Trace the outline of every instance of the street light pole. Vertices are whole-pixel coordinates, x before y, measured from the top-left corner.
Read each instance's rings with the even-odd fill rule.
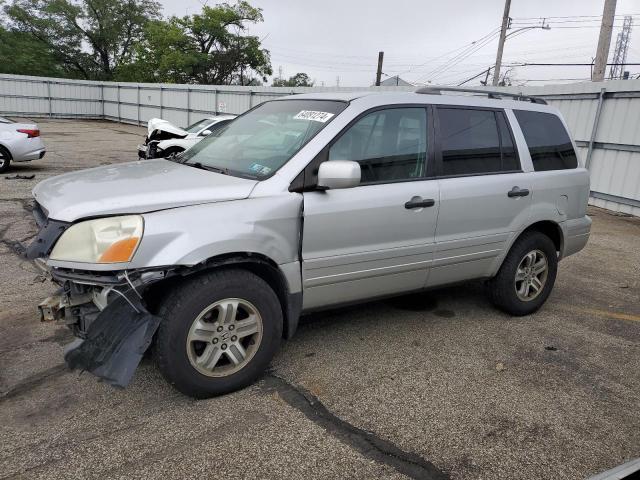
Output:
[[[493,82],[493,86],[498,86],[499,82],[499,73],[498,69],[501,67],[502,59],[502,55],[505,41],[519,32],[523,32],[529,30],[535,29],[550,30],[551,28],[547,23],[546,25],[546,20],[543,20],[542,25],[524,27],[514,30],[508,34],[507,33],[501,41],[499,46],[498,53],[498,57],[496,61],[496,70],[494,73]]]

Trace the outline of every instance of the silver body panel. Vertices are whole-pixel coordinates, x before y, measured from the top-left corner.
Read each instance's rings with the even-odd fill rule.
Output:
[[[82,218],[128,213],[142,213],[184,206],[247,198],[257,182],[201,170],[162,159],[156,159],[103,166],[61,175],[47,179],[39,183],[33,190],[34,197],[48,212],[51,218],[63,221],[75,221]]]
[[[96,271],[197,264],[218,256],[239,253],[259,254],[276,263],[287,280],[291,292],[303,292],[303,306],[306,310],[432,287],[460,281],[494,276],[518,234],[539,220],[557,223],[563,232],[562,257],[578,252],[587,242],[591,223],[586,213],[590,177],[584,168],[535,173],[524,138],[512,109],[559,113],[549,106],[518,101],[459,96],[366,92],[362,93],[295,95],[295,99],[335,99],[350,102],[347,108],[336,117],[270,178],[259,182],[204,171],[163,160],[136,162],[71,173],[43,181],[34,190],[34,195],[53,219],[74,222],[90,217],[128,213],[143,213],[145,229],[143,238],[131,263],[102,265],[47,261],[48,265]],[[304,168],[357,116],[377,106],[447,104],[505,109],[519,154],[523,172],[503,174],[419,180],[332,190],[291,193],[288,188]],[[434,199],[433,207],[407,210],[403,204],[415,196]],[[506,193],[515,185],[533,192],[527,197],[509,198]]]

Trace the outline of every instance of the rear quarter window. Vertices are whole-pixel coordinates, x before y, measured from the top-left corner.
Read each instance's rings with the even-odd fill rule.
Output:
[[[513,110],[525,138],[531,157],[535,171],[543,171],[569,169],[577,168],[577,157],[569,136],[561,120],[554,114],[539,112],[519,110]]]

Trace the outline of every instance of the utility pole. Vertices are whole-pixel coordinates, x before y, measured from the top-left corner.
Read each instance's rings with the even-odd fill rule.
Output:
[[[506,38],[506,32],[509,26],[510,22],[509,16],[511,0],[505,0],[505,4],[502,23],[495,65],[492,86],[498,86],[500,77],[500,71],[502,60],[503,51]]]
[[[606,67],[609,52],[616,7],[616,0],[605,0],[602,19],[594,67],[593,72],[592,81],[597,82],[603,81],[604,79]]]
[[[378,57],[377,71],[376,76],[376,80],[375,84],[376,86],[380,86],[382,73],[383,60],[384,56],[384,52],[380,50]]]

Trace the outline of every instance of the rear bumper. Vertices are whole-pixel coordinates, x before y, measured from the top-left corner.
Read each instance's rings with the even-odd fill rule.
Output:
[[[44,156],[46,149],[42,138],[38,136],[33,138],[24,138],[14,141],[9,147],[12,157],[13,162],[20,162],[36,160]]]
[[[46,152],[44,148],[36,150],[27,152],[13,158],[13,162],[26,162],[43,158]]]
[[[564,243],[562,255],[563,258],[576,253],[583,249],[586,245],[589,239],[592,221],[589,216],[585,215],[584,217],[568,220],[563,224],[564,236]]]

